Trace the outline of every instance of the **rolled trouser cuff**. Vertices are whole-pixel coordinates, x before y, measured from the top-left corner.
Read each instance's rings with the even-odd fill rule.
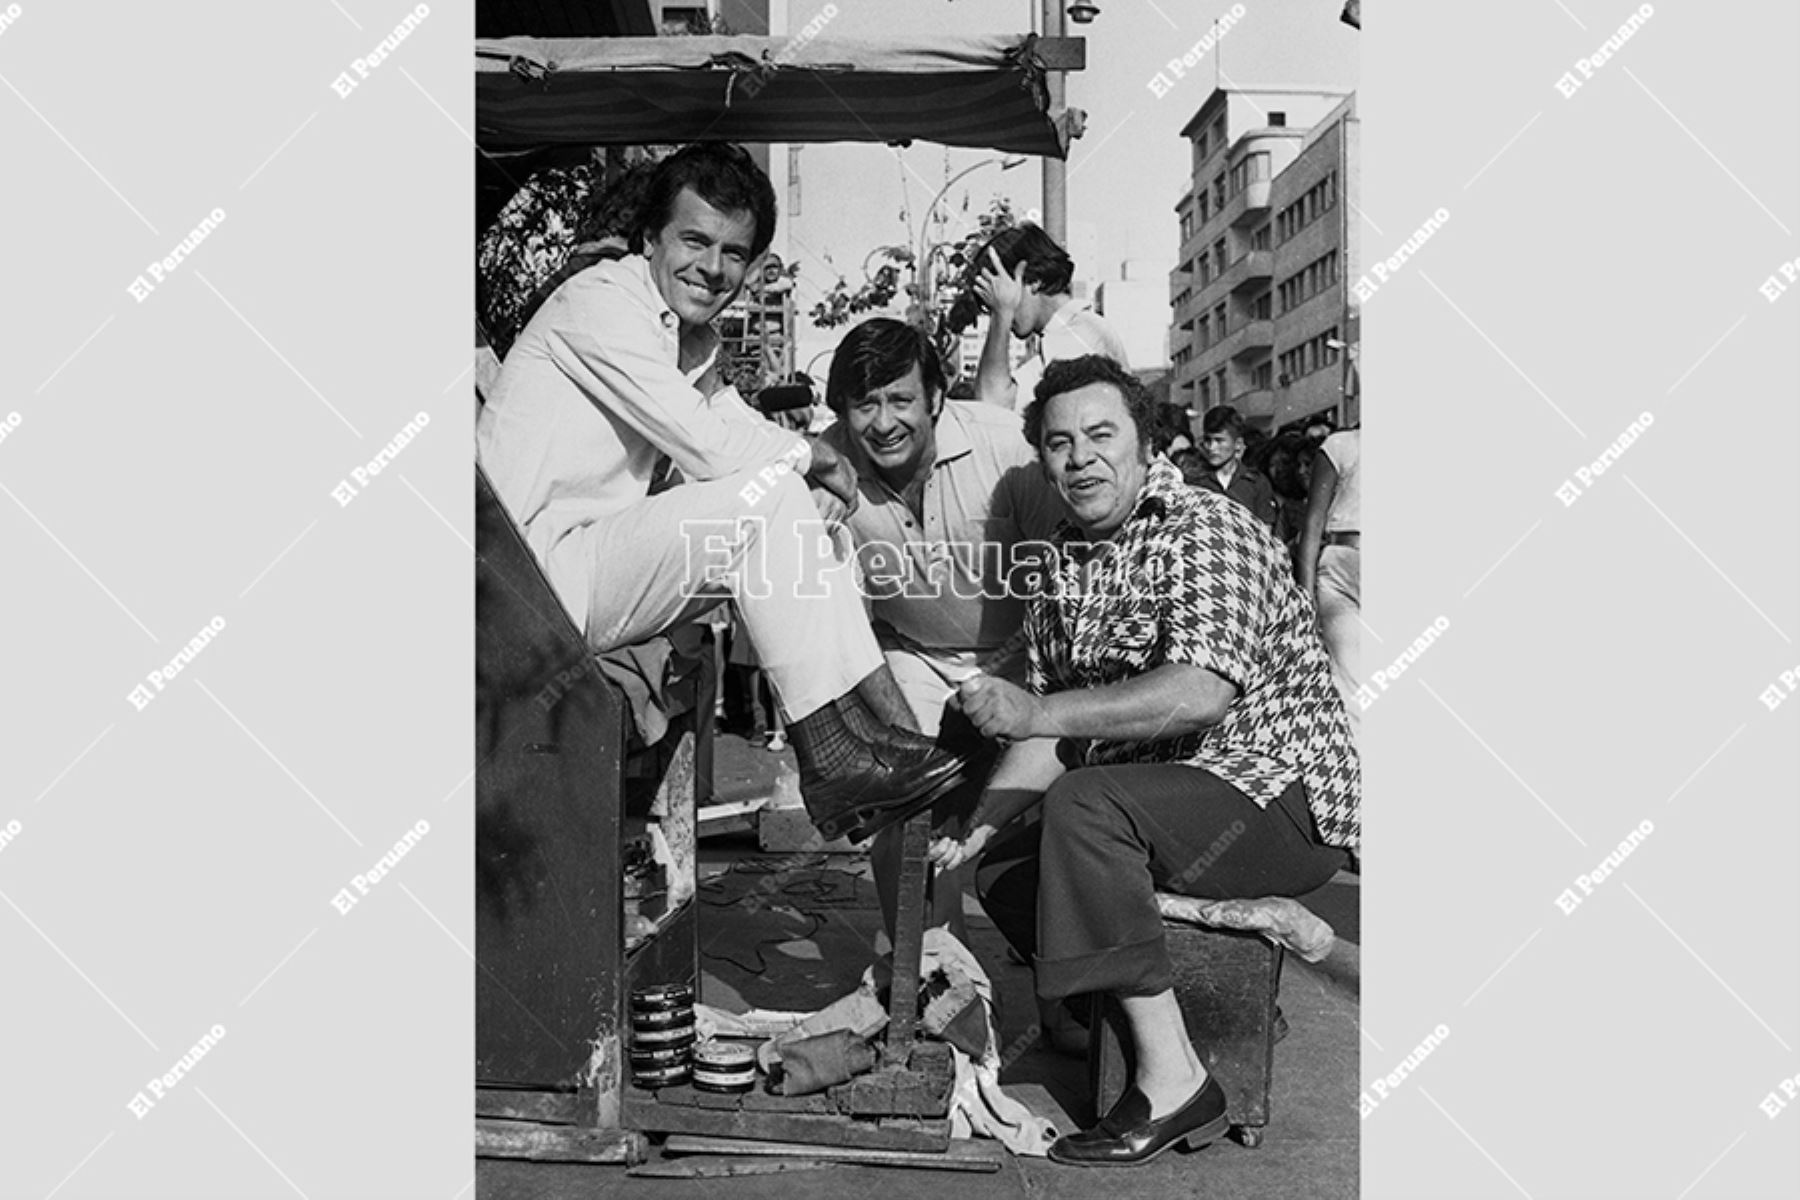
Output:
[[[1048,1000],[1095,992],[1107,992],[1123,996],[1141,996],[1156,995],[1173,987],[1172,968],[1163,936],[1159,932],[1155,937],[1144,941],[1066,958],[1047,959],[1040,956],[1035,959],[1036,990],[1039,997]]]

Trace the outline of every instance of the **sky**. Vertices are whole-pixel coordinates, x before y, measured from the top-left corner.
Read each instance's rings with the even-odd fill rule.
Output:
[[[1133,275],[1165,284],[1179,254],[1175,206],[1188,185],[1189,145],[1179,132],[1215,87],[1215,66],[1225,86],[1294,85],[1354,89],[1358,82],[1358,32],[1338,20],[1343,0],[1186,0],[1098,0],[1101,14],[1088,26],[1070,25],[1070,33],[1087,39],[1087,68],[1068,76],[1068,104],[1088,113],[1087,130],[1071,149],[1068,172],[1069,241],[1079,275],[1093,283],[1119,277],[1122,260],[1133,260]],[[858,144],[806,145],[801,152],[802,212],[793,222],[793,255],[801,264],[796,297],[804,312],[842,275],[859,283],[864,256],[875,246],[914,241],[928,202],[950,177],[994,154],[917,142],[905,150]],[[1025,32],[1038,16],[1039,0],[834,0],[837,11],[820,36],[893,37],[910,31]],[[1009,171],[987,165],[957,184],[939,208],[960,215],[966,197],[970,222],[996,195],[1006,195],[1020,213],[1041,207],[1041,167],[1035,158]],[[1241,6],[1242,12],[1207,53],[1159,98],[1150,88],[1151,79],[1208,34],[1214,20]],[[843,331],[814,331],[802,320],[801,363],[834,344]],[[801,28],[824,8],[824,0],[787,0],[789,29]],[[901,214],[909,208],[913,224],[910,234]]]

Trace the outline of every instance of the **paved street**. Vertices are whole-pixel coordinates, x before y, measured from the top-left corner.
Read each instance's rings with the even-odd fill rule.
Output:
[[[1332,924],[1349,951],[1313,968],[1289,954],[1284,965],[1280,1002],[1291,1032],[1277,1047],[1270,1125],[1260,1149],[1223,1141],[1197,1153],[1172,1152],[1143,1168],[1102,1172],[1062,1167],[1041,1159],[1012,1159],[997,1175],[846,1167],[706,1181],[629,1178],[621,1167],[482,1161],[477,1171],[481,1200],[722,1197],[836,1198],[869,1187],[894,1195],[930,1194],[943,1200],[1098,1195],[1165,1197],[1203,1195],[1220,1200],[1333,1200],[1357,1195],[1358,990],[1359,892],[1356,877],[1343,875],[1305,900]],[[761,853],[751,835],[735,835],[702,844],[702,999],[722,1008],[814,1009],[853,988],[881,940],[879,914],[863,857],[854,855],[814,855],[776,875],[769,871],[794,856]],[[1000,936],[970,896],[964,901],[975,949],[998,986],[1002,1045],[1016,1044],[1036,1019],[1029,970],[1008,960]],[[1034,1045],[1006,1068],[1002,1082],[1028,1096],[1034,1090],[1078,1121],[1087,1121],[1085,1064]],[[738,799],[773,780],[776,758],[730,737],[718,746],[720,792]],[[750,912],[737,902],[751,889],[775,896],[771,906]]]

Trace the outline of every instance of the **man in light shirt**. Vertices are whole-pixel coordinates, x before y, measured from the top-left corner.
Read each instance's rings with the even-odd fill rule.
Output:
[[[597,653],[642,641],[731,599],[789,718],[809,814],[828,837],[865,834],[921,808],[957,781],[965,761],[918,734],[863,613],[850,564],[832,553],[820,514],[837,517],[857,502],[854,471],[831,447],[764,421],[721,378],[713,320],[731,302],[774,235],[775,196],[763,171],[737,146],[687,146],[658,165],[638,222],[637,253],[589,267],[566,280],[534,315],[511,348],[478,424],[478,457],[570,615]],[[673,466],[685,482],[652,496],[650,487]]]
[[[1099,353],[1130,368],[1122,338],[1087,304],[1071,296],[1074,265],[1069,255],[1042,228],[1029,223],[1002,230],[982,249],[969,295],[990,315],[976,380],[978,399],[1016,412],[1028,403],[1047,363]],[[1010,338],[1027,339],[1037,337],[1037,350],[1015,370],[1010,365]],[[961,313],[951,313],[953,326],[959,317],[973,318],[966,302]]]
[[[986,674],[1023,684],[1026,664],[1022,628],[1031,573],[1049,557],[1049,537],[1063,517],[1061,503],[1037,463],[1018,416],[989,405],[947,403],[944,366],[926,333],[899,321],[874,317],[851,330],[833,354],[826,401],[838,419],[822,438],[852,461],[858,474],[859,502],[849,517],[880,646],[921,730],[935,736],[944,722],[946,703],[963,680]],[[892,827],[876,837],[870,858],[883,915],[892,930],[900,857],[899,830]],[[934,880],[932,924],[947,923],[961,935],[961,876]],[[971,792],[944,796],[933,809],[939,825],[960,820],[977,797]],[[975,784],[994,748],[988,743],[970,777]]]

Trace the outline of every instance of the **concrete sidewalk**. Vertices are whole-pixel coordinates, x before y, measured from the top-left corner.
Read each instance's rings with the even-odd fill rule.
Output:
[[[1270,1124],[1259,1150],[1224,1141],[1197,1153],[1171,1152],[1141,1169],[1073,1169],[1035,1158],[1012,1158],[997,1175],[848,1166],[707,1181],[628,1178],[622,1168],[482,1160],[477,1169],[477,1195],[485,1200],[524,1198],[755,1197],[832,1200],[864,1188],[895,1196],[930,1195],[939,1200],[1096,1196],[1187,1197],[1202,1195],[1219,1200],[1348,1200],[1358,1193],[1358,884],[1355,876],[1342,875],[1303,901],[1333,925],[1348,950],[1315,968],[1290,955],[1284,964],[1280,1001],[1291,1031],[1276,1048]],[[811,1011],[854,988],[863,969],[886,945],[865,858],[859,855],[773,855],[760,853],[752,836],[710,840],[701,847],[702,1000],[737,1012],[751,1007]],[[1029,969],[1010,961],[1000,936],[970,895],[965,901],[973,949],[991,974],[999,998],[1001,1046],[1031,1045],[1002,1072],[1005,1086],[1041,1087],[1077,1124],[1089,1121],[1085,1064],[1024,1041],[1036,1017]],[[755,787],[746,776],[773,769],[772,757],[739,744],[723,746],[717,772],[737,795]]]

